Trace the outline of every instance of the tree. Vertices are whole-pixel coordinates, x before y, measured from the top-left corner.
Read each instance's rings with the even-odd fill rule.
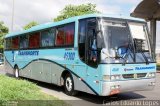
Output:
[[[29,23],[22,28],[25,30],[30,29],[32,27],[38,25],[38,23],[34,21],[33,21]]]
[[[100,12],[96,10],[96,4],[95,4],[87,3],[89,4],[76,5],[78,6],[74,5],[67,5],[61,12],[60,10],[60,15],[58,15],[55,19],[54,17],[53,21],[60,21],[70,17],[82,15],[86,14],[99,13],[100,13]]]
[[[0,49],[3,49],[4,45],[3,47],[4,43],[4,37],[9,31],[8,26],[7,28],[1,20],[0,23]]]

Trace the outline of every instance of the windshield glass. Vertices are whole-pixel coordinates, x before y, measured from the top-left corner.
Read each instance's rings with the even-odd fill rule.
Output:
[[[129,23],[129,22],[122,20],[112,20],[102,19],[101,22],[100,21],[102,33],[97,35],[97,47],[100,48],[101,48],[101,62],[104,63],[126,63],[141,62],[145,62],[147,63],[153,61],[152,59],[151,59],[149,42],[148,38],[147,31],[145,24],[132,22]]]
[[[134,41],[136,45],[134,46],[138,46],[138,44],[143,47],[140,49],[144,51],[149,51],[149,44],[147,43],[150,43],[146,40],[149,39],[147,37],[147,33],[145,28],[147,27],[143,24],[137,23],[130,23],[132,22],[129,23],[130,31],[131,33]],[[136,48],[138,49],[137,52],[141,52],[139,49],[141,48]]]

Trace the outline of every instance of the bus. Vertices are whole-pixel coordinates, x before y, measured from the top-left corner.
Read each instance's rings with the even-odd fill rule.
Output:
[[[24,31],[7,34],[5,37],[5,49],[4,53],[5,57],[5,68],[6,72],[11,74],[15,76],[16,78],[21,77],[32,79],[64,87],[64,90],[67,95],[75,95],[78,91],[82,91],[88,93],[101,96],[108,96],[125,92],[143,90],[151,90],[155,87],[156,67],[156,63],[153,56],[152,57],[150,38],[148,29],[147,24],[145,21],[133,18],[124,18],[116,16],[111,16],[99,14],[90,14],[88,15],[78,16],[70,18],[57,22],[53,22],[40,25],[36,26]]]

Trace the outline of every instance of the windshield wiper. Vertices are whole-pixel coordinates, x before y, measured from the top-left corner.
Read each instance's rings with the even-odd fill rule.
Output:
[[[146,62],[146,64],[149,64],[149,62],[145,54],[144,53],[144,52],[148,52],[148,50],[143,50],[142,45],[143,47],[144,40],[142,39],[134,39],[135,47],[135,52],[137,53],[141,53],[143,57]]]
[[[149,64],[149,62],[145,54],[144,55],[144,51],[141,51],[141,53],[144,58],[146,62],[146,64]]]

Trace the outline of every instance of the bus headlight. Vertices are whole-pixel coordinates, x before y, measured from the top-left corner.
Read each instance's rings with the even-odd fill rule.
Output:
[[[116,77],[116,80],[119,80],[120,78],[120,76],[118,74]]]
[[[116,78],[116,76],[111,76],[111,80],[115,80]]]
[[[147,77],[150,78],[155,78],[156,74],[155,72],[150,72],[152,73],[148,73]]]
[[[108,75],[103,75],[103,80],[110,80],[110,76]]]
[[[114,85],[110,87],[111,90],[118,89],[120,89],[120,85]]]
[[[114,75],[108,76],[110,75],[104,75],[103,78],[103,80],[120,80],[121,79],[121,75]]]
[[[120,80],[121,78],[121,76],[119,75],[111,75],[111,80]]]

